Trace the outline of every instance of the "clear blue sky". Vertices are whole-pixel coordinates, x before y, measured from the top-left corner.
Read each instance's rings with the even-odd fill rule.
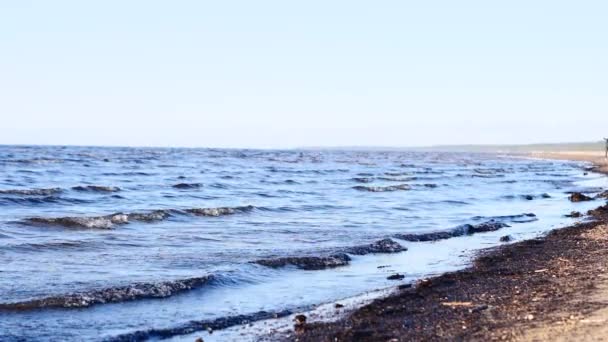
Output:
[[[244,147],[279,147],[357,145],[398,146],[471,143],[518,143],[598,140],[608,135],[608,1],[518,1],[431,1],[126,1],[55,1],[0,0],[0,143]]]

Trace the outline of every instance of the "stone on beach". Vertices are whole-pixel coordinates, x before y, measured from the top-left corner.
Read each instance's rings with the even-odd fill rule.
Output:
[[[579,192],[575,192],[570,195],[569,200],[572,202],[577,202],[590,201],[594,199],[590,197]]]
[[[582,213],[581,213],[577,211],[573,211],[569,214],[567,214],[564,216],[571,218],[578,218],[582,216]]]
[[[513,238],[509,235],[504,235],[506,236],[502,236],[499,241],[502,242],[509,242],[513,240]]]

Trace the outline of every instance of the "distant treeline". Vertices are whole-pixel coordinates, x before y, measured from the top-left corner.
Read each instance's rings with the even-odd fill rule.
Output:
[[[563,143],[535,144],[517,145],[465,145],[443,146],[434,146],[417,149],[415,150],[424,150],[428,151],[432,150],[439,151],[452,151],[475,152],[508,152],[512,153],[543,152],[572,151],[603,151],[605,142],[601,141],[595,142]]]
[[[376,147],[370,146],[329,147],[314,147],[302,148],[305,150],[338,150],[371,151],[433,151],[456,152],[477,152],[494,153],[498,152],[507,153],[551,152],[566,151],[604,151],[605,141],[598,141],[596,142],[560,143],[531,144],[513,145],[442,145],[423,147],[384,147],[380,146]]]

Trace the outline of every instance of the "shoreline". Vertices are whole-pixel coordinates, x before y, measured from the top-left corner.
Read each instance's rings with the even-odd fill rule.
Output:
[[[482,250],[473,260],[472,266],[462,270],[419,281],[412,286],[404,285],[395,288],[395,292],[355,309],[349,314],[332,321],[309,323],[267,338],[269,340],[292,341],[398,341],[425,340],[515,340],[519,341],[556,340],[595,340],[608,335],[608,289],[608,205],[597,210],[591,211],[587,221],[551,231],[546,236]],[[553,152],[526,154],[536,158],[582,161],[592,162],[594,166],[588,170],[608,174],[608,164],[600,153]]]

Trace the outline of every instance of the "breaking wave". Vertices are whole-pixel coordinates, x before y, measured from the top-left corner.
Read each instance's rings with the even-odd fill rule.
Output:
[[[18,250],[27,251],[38,251],[55,250],[59,251],[68,250],[80,250],[91,246],[91,244],[83,241],[48,241],[50,242],[38,243],[27,243],[19,244],[7,245],[1,248],[0,249]]]
[[[54,218],[36,217],[26,219],[25,222],[37,224],[61,226],[69,228],[104,229],[112,229],[117,225],[122,225],[134,221],[147,223],[161,221],[166,219],[177,213],[186,213],[198,216],[203,216],[216,217],[251,211],[256,207],[251,206],[243,206],[239,207],[198,208],[180,210],[169,209],[167,210],[155,210],[150,212],[138,213],[118,213],[102,216],[58,217]]]
[[[533,221],[537,219],[535,214],[529,213],[528,214],[501,216],[496,216],[485,222],[478,224],[468,224],[462,225],[447,231],[438,231],[426,233],[396,234],[394,237],[402,240],[413,242],[422,242],[442,240],[462,236],[485,232],[495,231],[503,228],[510,227],[505,221],[512,223],[521,223]],[[483,217],[477,216],[472,219],[475,220],[488,219]]]
[[[387,186],[357,186],[353,187],[353,189],[361,191],[376,192],[387,192],[403,190],[411,190],[411,187],[407,184],[399,184],[401,185]]]
[[[105,340],[109,342],[121,342],[144,341],[154,339],[165,339],[177,336],[189,334],[199,331],[216,330],[225,329],[234,326],[246,324],[251,322],[285,317],[294,313],[289,310],[284,310],[275,312],[261,311],[255,313],[224,317],[208,320],[191,321],[177,327],[156,329],[143,330],[116,336]]]
[[[357,255],[361,255],[387,253],[396,253],[406,251],[407,249],[391,239],[383,239],[367,245],[362,245],[346,248],[341,252],[326,256],[297,256],[262,259],[253,262],[257,264],[273,268],[279,268],[289,266],[294,266],[297,268],[305,270],[320,270],[329,268],[333,268],[350,265],[351,257],[347,254]]]
[[[108,186],[89,185],[85,186],[75,186],[71,188],[76,191],[91,192],[117,192],[122,190],[118,187],[110,186]]]
[[[12,303],[0,303],[0,310],[10,310],[17,311],[32,310],[48,308],[80,308],[87,307],[98,304],[115,303],[145,299],[164,298],[169,297],[175,294],[199,288],[210,283],[215,278],[211,275],[198,277],[186,279],[153,283],[138,283],[126,286],[116,287],[62,295]]]
[[[54,225],[70,228],[106,229],[112,229],[117,224],[124,224],[128,223],[128,215],[124,214],[111,214],[113,215],[89,217],[62,217],[54,218],[34,217],[25,220],[28,222],[37,224]]]
[[[210,216],[215,217],[240,213],[252,211],[256,207],[252,206],[241,206],[239,207],[229,207],[207,208],[200,208],[186,209],[185,212],[199,216]]]
[[[344,266],[348,265],[351,259],[346,253],[333,254],[335,255],[325,256],[284,257],[265,259],[261,259],[254,262],[255,263],[264,266],[274,268],[279,268],[287,266],[294,266],[297,268],[305,270],[319,270]]]
[[[14,189],[0,190],[0,194],[14,195],[31,196],[47,196],[61,193],[63,189],[59,188],[40,188],[36,189]]]

